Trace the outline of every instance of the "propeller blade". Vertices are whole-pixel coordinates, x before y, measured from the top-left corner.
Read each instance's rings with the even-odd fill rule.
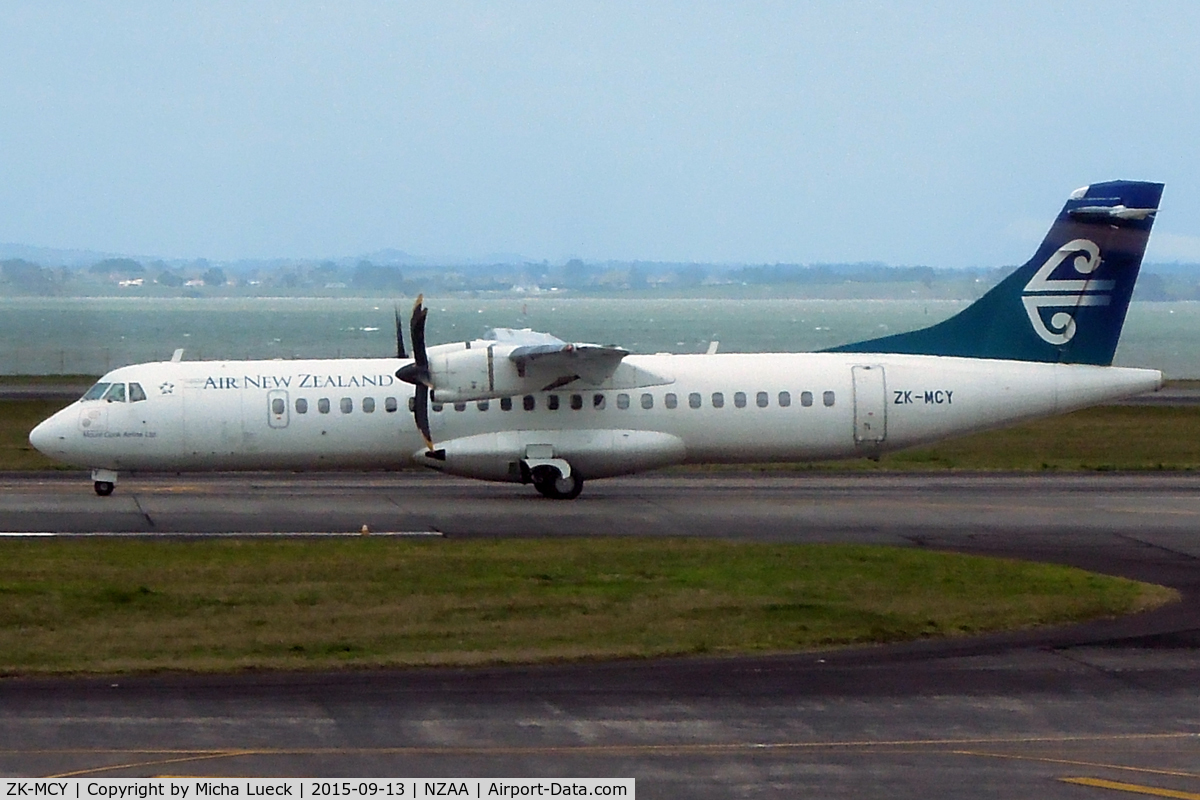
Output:
[[[425,341],[425,323],[428,311],[423,305],[423,293],[415,301],[410,324],[410,328],[413,350],[413,357],[418,368],[428,381],[428,362]]]
[[[414,385],[413,413],[417,427],[422,436],[428,451],[433,452],[434,448],[429,423],[430,376],[428,359],[425,346],[425,322],[428,311],[423,306],[423,295],[419,295],[414,305],[410,325],[414,361],[401,367],[395,374],[398,379]],[[404,358],[399,317],[397,323],[397,333],[400,357]]]
[[[410,330],[413,348],[413,363],[401,367],[396,373],[396,377],[405,382],[415,385],[431,388],[428,359],[425,344],[425,322],[428,311],[423,305],[423,295],[419,295],[414,304],[410,325]]]
[[[434,448],[429,425],[429,388],[423,384],[416,384],[414,398],[414,415],[417,426],[422,435],[428,451],[432,452]]]
[[[408,358],[405,347],[403,332],[403,325],[400,313],[399,306],[394,306],[395,318],[395,327],[397,343],[397,358],[402,359]]]
[[[427,354],[425,346],[425,321],[428,311],[422,304],[424,295],[419,295],[414,305],[410,326],[413,348],[413,363],[401,367],[396,373],[396,377],[405,382],[432,388]]]

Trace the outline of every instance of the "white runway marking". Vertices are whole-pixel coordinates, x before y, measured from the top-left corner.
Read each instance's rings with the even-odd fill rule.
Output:
[[[183,537],[267,538],[274,537],[336,538],[407,537],[444,537],[444,533],[436,530],[424,531],[372,531],[365,534],[359,531],[328,532],[310,531],[276,532],[267,531],[249,532],[202,532],[192,531],[182,532],[160,531],[136,532],[58,532],[36,531],[0,531],[0,538],[138,538]]]

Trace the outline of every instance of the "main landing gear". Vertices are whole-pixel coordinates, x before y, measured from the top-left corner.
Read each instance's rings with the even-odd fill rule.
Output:
[[[577,498],[583,489],[583,480],[575,471],[568,478],[562,478],[560,473],[552,467],[541,467],[534,470],[532,477],[535,489],[544,497],[551,499],[562,499],[567,500]]]
[[[98,469],[92,470],[92,478],[94,482],[94,489],[97,495],[104,497],[110,496],[114,491],[117,480],[117,474],[114,470]]]

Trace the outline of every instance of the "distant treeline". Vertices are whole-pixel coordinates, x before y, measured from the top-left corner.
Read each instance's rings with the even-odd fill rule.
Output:
[[[847,281],[879,283],[898,282],[913,282],[931,286],[939,278],[939,272],[951,274],[956,278],[988,274],[993,270],[936,270],[932,267],[918,266],[904,266],[894,267],[877,263],[858,263],[854,264],[817,264],[813,265],[781,264],[742,267],[729,273],[731,280],[754,284],[784,284],[788,283],[827,284]]]
[[[869,296],[912,295],[975,297],[1010,271],[1012,267],[961,269],[887,265],[875,262],[851,263],[731,265],[624,261],[588,262],[576,258],[558,264],[543,262],[438,265],[381,263],[369,259],[244,261],[213,264],[203,259],[188,261],[140,260],[128,257],[103,257],[89,264],[59,266],[18,258],[0,261],[0,292],[10,295],[94,295],[114,293],[153,296],[384,295],[394,297],[426,293],[567,291],[588,294],[639,291],[679,292],[687,295],[730,292],[739,287],[789,286],[806,295],[809,287],[826,287],[813,296],[839,296],[834,288],[880,286]],[[1146,264],[1134,298],[1144,300],[1200,300],[1200,264]]]

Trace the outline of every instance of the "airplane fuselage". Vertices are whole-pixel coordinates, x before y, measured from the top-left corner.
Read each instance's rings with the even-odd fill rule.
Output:
[[[406,359],[160,362],[121,367],[107,374],[100,383],[125,384],[124,400],[83,399],[41,424],[30,437],[39,450],[69,464],[114,471],[288,470],[401,468],[415,463],[466,476],[492,480],[529,481],[527,464],[542,459],[565,459],[582,478],[602,478],[675,464],[800,461],[866,456],[1057,413],[1154,390],[1161,385],[1162,373],[1152,370],[921,355],[816,353],[803,354],[630,355],[624,363],[662,382],[640,386],[573,386],[509,398],[438,404],[435,393],[429,424],[440,456],[431,458],[409,410],[413,388],[394,377]]]
[[[1156,182],[1112,181],[1085,186],[1071,193],[1034,256],[953,317],[922,329],[844,345],[819,353],[768,354],[634,355],[616,345],[567,342],[546,333],[498,328],[483,338],[426,347],[423,296],[416,298],[409,326],[413,358],[407,358],[398,319],[396,359],[152,363],[114,369],[79,401],[34,428],[29,440],[40,451],[65,462],[91,468],[97,494],[111,494],[119,471],[159,470],[399,468],[413,463],[472,478],[530,483],[547,498],[576,498],[585,481],[681,463],[777,462],[876,456],[888,451],[1063,412],[1158,389],[1163,378],[1159,371],[1110,366],[1164,185]]]

